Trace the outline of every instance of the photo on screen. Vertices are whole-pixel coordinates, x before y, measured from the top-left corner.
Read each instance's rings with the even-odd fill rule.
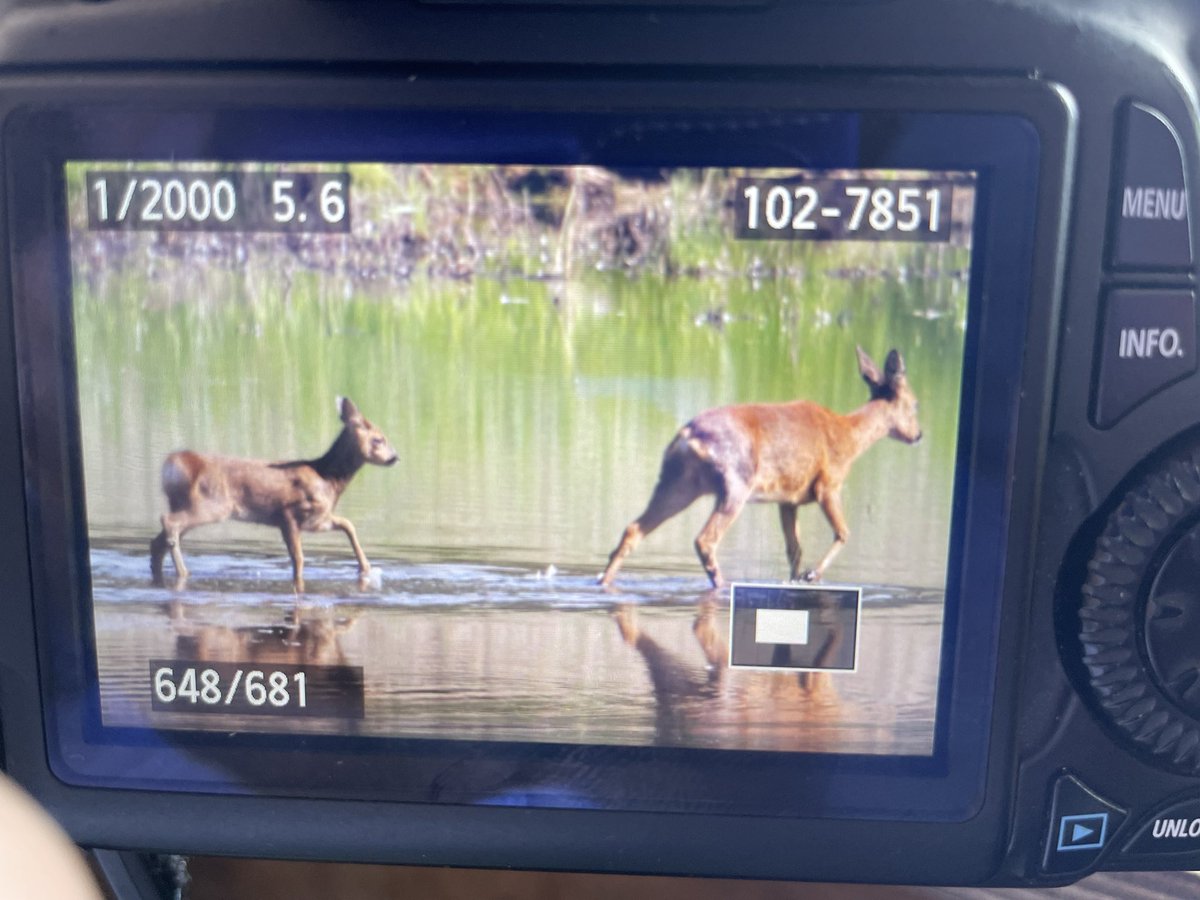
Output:
[[[102,723],[118,727],[919,756],[933,753],[951,533],[976,189],[972,172],[360,163],[136,163],[108,160],[66,164],[73,318]],[[753,666],[732,665],[730,584],[775,585],[800,614],[758,616],[759,631],[798,650],[747,654]],[[851,594],[855,611],[830,624]],[[838,650],[800,645],[840,638]]]

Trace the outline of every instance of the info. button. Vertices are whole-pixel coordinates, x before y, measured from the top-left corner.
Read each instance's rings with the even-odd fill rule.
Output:
[[[1106,306],[1096,386],[1093,420],[1099,428],[1109,427],[1156,392],[1196,371],[1197,329],[1194,291],[1178,289],[1120,289],[1110,292]]]

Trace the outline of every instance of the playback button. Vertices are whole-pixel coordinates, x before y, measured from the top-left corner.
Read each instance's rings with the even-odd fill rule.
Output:
[[[1054,783],[1050,820],[1042,869],[1049,874],[1076,874],[1091,868],[1101,854],[1110,846],[1114,835],[1126,818],[1126,811],[1095,793],[1073,775],[1063,774]]]
[[[1102,333],[1093,409],[1093,423],[1100,428],[1110,427],[1145,400],[1172,383],[1196,372],[1197,329],[1194,291],[1179,289],[1116,289],[1108,295]]]

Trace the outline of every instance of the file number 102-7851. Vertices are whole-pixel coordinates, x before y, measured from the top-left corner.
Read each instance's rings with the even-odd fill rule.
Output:
[[[937,185],[898,185],[828,181],[812,184],[754,182],[744,183],[741,194],[742,232],[747,236],[766,236],[802,239],[807,236],[852,238],[856,236],[880,239],[889,237],[926,238],[945,233],[946,186]]]

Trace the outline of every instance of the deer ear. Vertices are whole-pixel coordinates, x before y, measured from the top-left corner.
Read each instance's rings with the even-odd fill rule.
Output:
[[[906,372],[905,364],[899,351],[895,349],[891,349],[885,361],[884,375],[886,380],[889,384],[893,382],[899,377],[905,376]]]
[[[361,414],[355,405],[349,398],[343,397],[337,397],[337,406],[340,418],[344,423],[348,424],[362,420]]]
[[[873,388],[878,388],[882,386],[884,382],[877,366],[868,354],[863,350],[861,346],[856,346],[856,351],[860,373],[866,383]]]

